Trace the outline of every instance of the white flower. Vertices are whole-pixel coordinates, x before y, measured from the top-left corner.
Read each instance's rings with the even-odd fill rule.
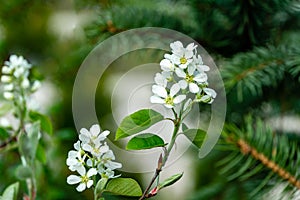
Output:
[[[176,73],[178,77],[183,78],[183,79],[178,82],[181,88],[184,89],[188,86],[189,86],[189,91],[192,93],[198,93],[200,90],[198,84],[201,84],[206,83],[207,79],[207,75],[204,73],[200,73],[195,70],[195,66],[189,66],[187,70],[187,74],[183,69],[176,69]]]
[[[197,97],[196,97],[195,101],[198,102],[202,102],[210,104],[213,102],[217,95],[217,93],[215,92],[216,91],[210,88],[204,88],[203,91],[205,94],[206,95],[201,95]]]
[[[196,48],[198,46],[193,44],[195,43],[190,43],[185,49],[180,41],[176,41],[176,42],[170,44],[171,49],[173,54],[171,56],[173,57],[169,57],[171,61],[172,61],[181,68],[184,69],[193,61],[194,51]]]
[[[78,170],[79,168],[83,167],[83,166],[85,162],[86,156],[85,152],[81,149],[80,145],[80,141],[77,141],[74,145],[74,147],[76,151],[72,150],[68,152],[68,157],[66,161],[67,166],[69,166],[69,169],[72,171]]]
[[[93,155],[97,157],[101,156],[101,155],[109,150],[109,148],[107,144],[102,145],[99,140],[98,142],[90,144],[88,143],[84,143],[82,146],[82,148],[86,151],[90,152]]]
[[[67,177],[67,183],[71,185],[75,184],[80,183],[77,187],[76,189],[78,192],[82,192],[83,191],[87,188],[90,188],[93,184],[93,180],[92,180],[89,178],[97,174],[97,170],[94,168],[89,169],[87,173],[86,170],[84,167],[82,169],[81,167],[79,171],[78,169],[78,174],[79,172],[80,176],[75,175],[71,175]]]
[[[106,179],[112,178],[116,178],[122,176],[120,175],[114,176],[114,171],[109,169],[105,169],[103,166],[99,166],[101,167],[98,167],[98,172],[101,176],[103,178],[108,178]]]
[[[9,61],[5,61],[5,65],[9,66],[14,69],[21,67],[23,68],[23,67],[30,70],[31,66],[26,59],[22,58],[24,57],[22,56],[11,55],[9,59]]]
[[[110,133],[110,132],[106,130],[101,133],[100,132],[100,126],[97,124],[96,124],[92,126],[89,131],[85,128],[83,128],[80,130],[79,139],[84,143],[92,143],[97,144],[102,141],[106,139],[107,135],[111,134]]]
[[[115,157],[112,150],[110,150],[106,152],[102,157],[101,163],[104,164],[105,167],[111,170],[118,169],[116,168],[121,168],[122,166],[122,164],[117,162],[111,161],[116,159],[115,158]]]
[[[210,70],[209,66],[203,64],[202,58],[199,54],[198,56],[194,56],[193,59],[193,63],[191,64],[195,65],[196,69],[200,72],[205,72]]]
[[[169,94],[167,91],[164,87],[157,85],[153,85],[152,88],[152,92],[156,95],[151,96],[150,100],[152,104],[153,103],[163,104],[168,108],[173,108],[175,104],[178,104],[183,101],[186,97],[186,95],[182,95],[174,96],[180,91],[180,87],[178,84],[174,84],[171,88]]]

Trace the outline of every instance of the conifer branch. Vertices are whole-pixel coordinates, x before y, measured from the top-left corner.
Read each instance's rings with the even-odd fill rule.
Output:
[[[241,139],[240,138],[237,142],[238,147],[239,147],[241,152],[245,155],[250,155],[254,158],[259,161],[268,168],[285,180],[286,180],[291,184],[296,187],[300,190],[300,181],[298,180],[290,173],[283,168],[281,167],[262,153],[258,152],[255,148],[249,145],[245,140]]]

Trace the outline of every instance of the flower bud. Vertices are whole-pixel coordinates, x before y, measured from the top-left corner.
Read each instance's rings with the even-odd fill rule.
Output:
[[[4,85],[4,90],[7,91],[12,91],[14,89],[14,85],[11,83],[9,84]]]
[[[30,82],[29,81],[27,78],[24,78],[21,84],[21,87],[25,89],[29,87],[30,86]]]
[[[11,92],[4,92],[3,95],[5,99],[10,100],[14,99],[14,94]]]
[[[25,72],[25,68],[21,66],[17,68],[14,73],[14,76],[17,78],[21,77],[24,73]]]
[[[6,83],[11,83],[12,79],[12,77],[11,76],[3,75],[1,77],[1,82]]]
[[[31,88],[31,91],[34,92],[40,88],[41,86],[41,85],[40,81],[36,80],[36,82],[35,80]]]
[[[11,74],[13,70],[14,69],[7,66],[3,66],[2,69],[2,73],[5,74]]]

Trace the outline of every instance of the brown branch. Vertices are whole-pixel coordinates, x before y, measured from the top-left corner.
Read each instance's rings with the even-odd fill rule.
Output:
[[[283,168],[281,167],[273,161],[266,157],[263,153],[259,153],[256,149],[252,147],[245,141],[241,139],[240,138],[237,142],[238,145],[242,153],[246,155],[250,154],[251,155],[257,160],[259,161],[274,172],[275,173],[277,174],[285,180],[286,180],[291,184],[297,188],[300,189],[300,181],[298,180],[290,173]]]
[[[4,148],[10,144],[12,142],[17,141],[17,136],[14,136],[5,141],[1,144],[0,145],[0,149]]]

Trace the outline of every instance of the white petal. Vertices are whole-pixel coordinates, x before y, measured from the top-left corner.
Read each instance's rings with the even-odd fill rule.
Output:
[[[109,161],[108,160],[106,164],[105,162],[105,166],[110,169],[113,170],[119,168],[123,167],[122,166],[122,164],[117,162]]]
[[[194,80],[199,83],[203,83],[207,81],[208,78],[206,73],[200,73],[198,74],[194,77]]]
[[[115,158],[114,154],[112,150],[107,151],[105,154],[104,154],[102,158],[105,159],[110,159],[114,160]]]
[[[171,64],[170,60],[166,59],[163,59],[160,63],[161,69],[164,71],[170,71],[171,69],[172,62]]]
[[[86,135],[90,135],[89,131],[85,128],[82,128],[80,131],[80,133]]]
[[[167,92],[165,88],[161,86],[155,85],[153,85],[152,88],[152,92],[157,95],[161,97],[166,98],[167,96]]]
[[[101,141],[105,140],[110,133],[110,131],[106,130],[104,131],[98,136],[97,140]]]
[[[76,184],[80,182],[81,182],[81,177],[75,175],[71,175],[67,177],[67,183],[71,185]]]
[[[183,44],[179,41],[176,41],[170,44],[171,49],[175,51],[179,51],[183,48]]]
[[[161,104],[165,103],[165,100],[157,96],[151,96],[150,98],[150,102],[153,103],[157,103]]]
[[[86,185],[87,185],[87,188],[90,188],[93,184],[93,180],[89,180]]]
[[[186,89],[188,84],[186,80],[180,80],[178,83],[181,89]]]
[[[92,169],[89,169],[87,173],[87,177],[90,177],[97,174],[97,170],[94,168],[90,168]]]
[[[216,91],[210,88],[205,88],[203,89],[205,93],[213,98],[216,98],[217,93],[215,92]]]
[[[176,75],[181,78],[185,78],[186,77],[186,73],[181,69],[177,68],[175,71]]]
[[[76,141],[78,142],[74,143],[74,145],[73,145],[76,150],[78,151],[80,148],[80,141]]]
[[[78,162],[78,160],[73,158],[67,158],[66,162],[67,166],[76,165]]]
[[[189,75],[193,75],[196,68],[195,65],[189,65],[187,71],[188,69],[188,73]]]
[[[198,84],[193,83],[189,83],[189,88],[190,92],[194,93],[198,93],[200,89],[199,88],[197,85]]]
[[[109,149],[109,148],[106,144],[105,146],[101,146],[100,148],[100,152],[103,153],[107,152]]]
[[[84,166],[80,165],[81,166],[77,168],[77,172],[82,176],[84,176],[86,174],[86,170]]]
[[[93,149],[90,144],[85,143],[85,144],[82,145],[82,149],[86,151],[91,152]]]
[[[173,101],[175,105],[176,104],[177,104],[183,101],[184,99],[185,101],[186,95],[179,95],[175,97]]]
[[[182,69],[186,69],[189,63],[188,62],[185,64],[181,64],[178,66]]]
[[[170,96],[172,97],[178,93],[180,89],[179,83],[178,85],[177,83],[173,85],[172,86],[170,90]]]
[[[193,44],[195,43],[191,43],[187,45],[186,50],[192,51],[193,50],[198,46]]]
[[[193,51],[191,51],[187,50],[186,52],[185,50],[185,58],[187,59],[192,58],[194,54]]]
[[[165,104],[164,103],[165,107],[169,108],[173,108],[174,106],[169,104]]]
[[[94,136],[98,135],[100,132],[100,126],[97,124],[93,124],[95,125],[92,125],[90,129],[90,133]]]
[[[77,191],[80,192],[84,191],[86,188],[86,184],[84,183],[80,183],[76,188]]]
[[[197,65],[197,69],[200,71],[205,71],[203,72],[208,71],[210,70],[210,67],[206,65],[204,65],[200,64],[202,65]]]
[[[166,77],[165,78],[162,74],[158,73],[156,74],[154,79],[156,84],[161,86],[166,87],[167,86],[167,82]]]

